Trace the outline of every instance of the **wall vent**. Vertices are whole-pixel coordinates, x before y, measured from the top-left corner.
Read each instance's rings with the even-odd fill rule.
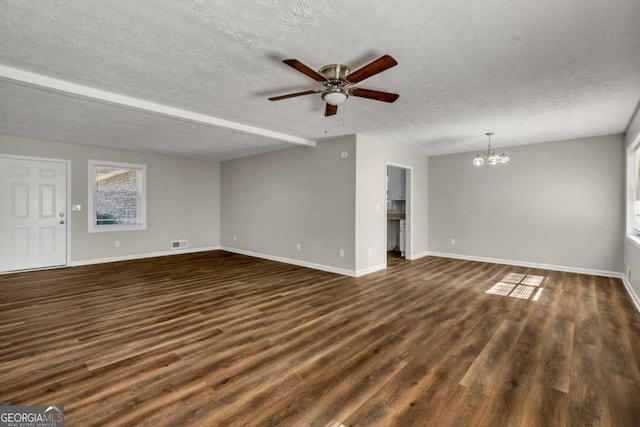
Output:
[[[177,241],[172,241],[171,244],[171,249],[181,249],[188,248],[188,240],[179,240]]]

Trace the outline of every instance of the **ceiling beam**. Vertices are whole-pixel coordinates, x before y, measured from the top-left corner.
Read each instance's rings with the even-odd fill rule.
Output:
[[[0,64],[0,79],[20,84],[39,88],[47,91],[61,93],[90,100],[157,114],[167,117],[216,127],[238,132],[262,136],[295,144],[309,146],[316,146],[315,141],[244,124],[211,116],[139,99],[85,86],[6,66]]]

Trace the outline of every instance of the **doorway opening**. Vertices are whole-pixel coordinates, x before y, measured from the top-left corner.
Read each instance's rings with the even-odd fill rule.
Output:
[[[387,163],[386,182],[386,246],[388,257],[411,259],[411,196],[412,170],[410,167],[389,163]]]

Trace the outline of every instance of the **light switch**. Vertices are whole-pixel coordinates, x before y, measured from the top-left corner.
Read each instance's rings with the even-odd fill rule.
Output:
[[[73,204],[75,205],[72,205],[72,211],[81,211],[81,205],[77,204]]]

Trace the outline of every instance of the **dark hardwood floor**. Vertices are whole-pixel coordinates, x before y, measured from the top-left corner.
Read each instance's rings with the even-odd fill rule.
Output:
[[[64,404],[67,426],[111,425],[174,426],[449,426],[588,426],[640,426],[640,317],[619,279],[430,257],[410,262],[391,256],[388,269],[356,279],[219,251],[0,276],[0,405]]]

